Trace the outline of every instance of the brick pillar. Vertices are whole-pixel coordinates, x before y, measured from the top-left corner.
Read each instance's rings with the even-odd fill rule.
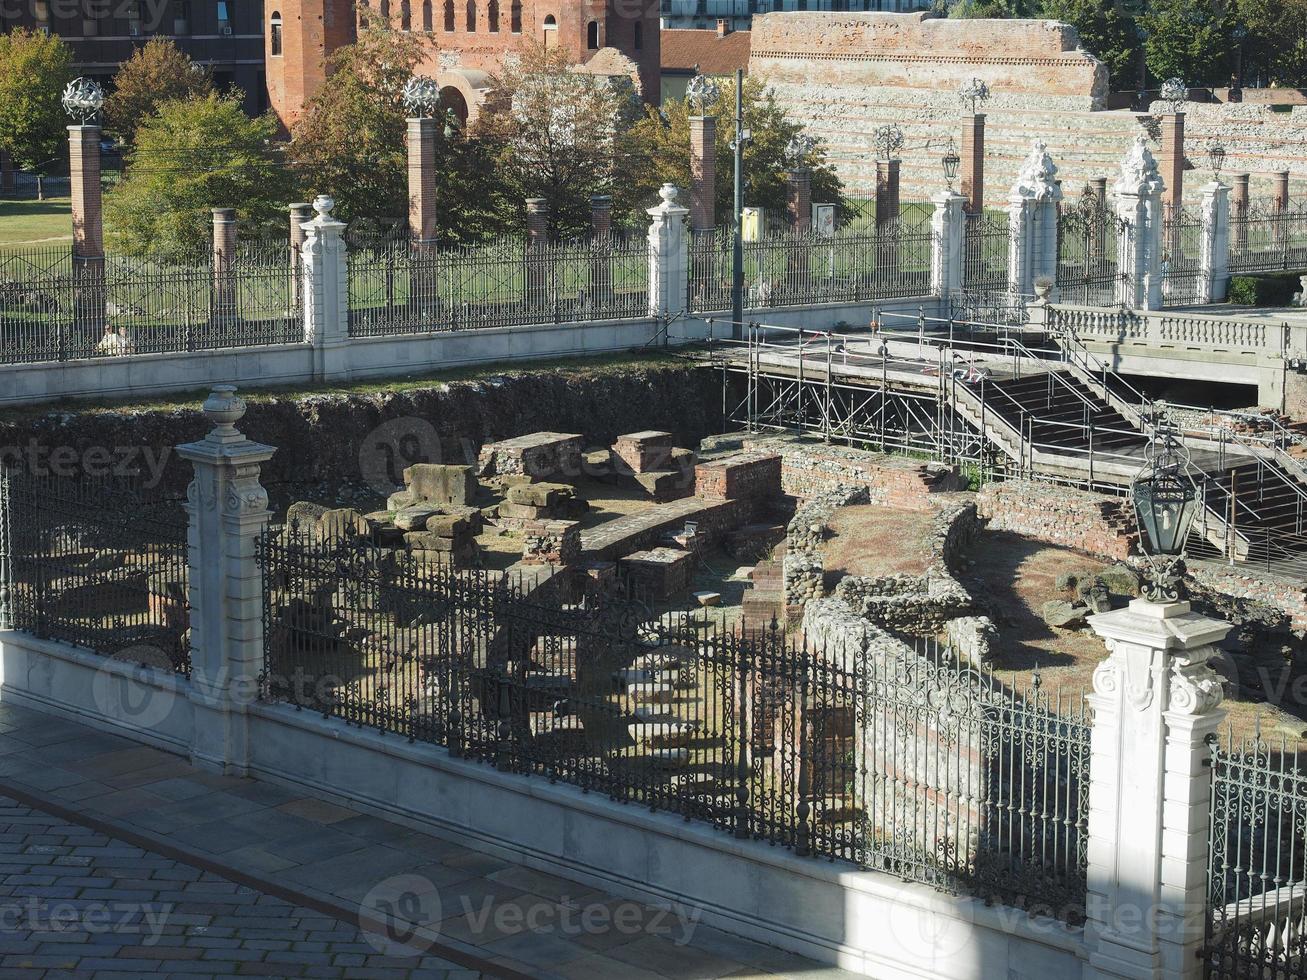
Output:
[[[267,494],[259,481],[260,467],[276,450],[250,441],[234,427],[246,410],[233,385],[215,386],[203,408],[214,427],[203,440],[178,447],[178,455],[192,463],[195,476],[187,491],[189,592],[192,671],[188,693],[194,720],[191,762],[201,767],[231,775],[248,776],[250,753],[248,713],[257,700],[264,649],[261,575],[255,556],[256,541],[268,524]]]
[[[547,249],[549,238],[547,201],[543,198],[531,198],[526,200],[527,247],[526,264],[526,293],[525,302],[528,308],[547,311],[553,306],[548,286]]]
[[[434,242],[437,236],[437,186],[436,163],[437,129],[436,120],[431,118],[408,118],[407,123],[407,158],[409,209],[408,213],[410,240],[416,243]]]
[[[1165,214],[1182,207],[1185,158],[1185,132],[1184,128],[1185,116],[1183,112],[1163,114],[1159,168],[1164,184],[1162,199]]]
[[[1274,206],[1277,211],[1287,210],[1290,197],[1289,189],[1290,171],[1277,171],[1273,176],[1274,181],[1273,190],[1273,195]]]
[[[690,219],[692,230],[699,231],[715,228],[716,126],[716,117],[693,116],[689,118],[690,128],[690,162],[691,174]]]
[[[590,199],[591,223],[591,235],[596,239],[608,238],[612,232],[612,198],[607,195],[592,195]]]
[[[101,127],[89,125],[68,126],[70,150],[70,183],[73,241],[74,276],[78,283],[75,296],[75,316],[79,333],[84,333],[92,343],[97,343],[106,326],[104,272],[104,258],[100,158]]]
[[[1089,185],[1094,196],[1099,204],[1103,204],[1106,200],[1107,177],[1095,177],[1090,180]]]
[[[967,200],[965,208],[968,213],[978,214],[983,211],[984,193],[984,149],[986,116],[981,113],[975,113],[963,130],[961,157],[961,169],[960,192]]]
[[[297,306],[302,302],[301,252],[305,236],[303,225],[312,218],[312,205],[307,202],[298,202],[288,205],[289,219],[289,263],[292,275],[292,286],[294,301]]]
[[[16,190],[16,181],[11,157],[7,151],[0,149],[0,196],[7,196],[13,194]]]
[[[212,213],[212,274],[213,278],[212,301],[213,318],[220,322],[229,322],[236,316],[236,295],[235,268],[237,233],[237,222],[235,208],[213,208]]]
[[[600,305],[612,297],[612,262],[610,249],[612,241],[612,198],[606,195],[592,195],[590,199],[592,246],[592,256],[590,264],[590,296]]]
[[[1231,625],[1192,613],[1188,602],[1155,603],[1136,598],[1126,608],[1090,617],[1090,627],[1107,642],[1109,654],[1093,671],[1093,693],[1086,698],[1093,711],[1088,818],[1087,920],[1084,933],[1089,954],[1087,976],[1200,980],[1204,970],[1199,954],[1204,938],[1211,773],[1206,739],[1215,733],[1223,719],[1221,680],[1208,664]]]
[[[897,222],[900,212],[900,159],[885,161],[878,160],[876,164],[876,227],[878,240],[876,245],[877,259],[877,271],[889,276],[896,275],[898,267],[898,252],[897,241],[893,234],[897,227]]]
[[[787,207],[792,227],[795,231],[805,233],[811,230],[812,212],[811,171],[807,168],[800,168],[787,172]]]
[[[1247,229],[1246,220],[1250,203],[1250,174],[1245,172],[1234,175],[1231,198],[1232,232],[1232,247],[1235,252],[1241,253],[1247,250]]]

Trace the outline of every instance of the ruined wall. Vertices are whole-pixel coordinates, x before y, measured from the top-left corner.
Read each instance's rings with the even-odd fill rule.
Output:
[[[984,485],[976,497],[980,516],[987,519],[989,530],[1010,531],[1037,540],[1111,558],[1124,559],[1129,556],[1136,535],[1126,499],[1028,481],[1012,480]]]
[[[1087,180],[1100,175],[1115,179],[1119,162],[1137,131],[1154,129],[1149,117],[1126,110],[1099,111],[1107,87],[1101,64],[1079,49],[1075,29],[1052,21],[931,19],[925,14],[806,13],[769,14],[755,18],[750,73],[768,82],[788,111],[824,140],[851,193],[870,196],[875,187],[874,129],[889,122],[901,127],[906,138],[901,179],[904,199],[923,200],[944,187],[940,159],[950,136],[960,145],[965,111],[956,93],[960,83],[977,76],[988,84],[994,96],[986,107],[986,204],[1001,208],[1035,137],[1047,141],[1067,194],[1078,194]],[[1251,172],[1253,197],[1270,197],[1272,172],[1287,169],[1294,173],[1294,194],[1307,192],[1307,105],[1280,113],[1263,104],[1187,104],[1187,155],[1197,168],[1186,177],[1186,194],[1196,199],[1198,186],[1212,178],[1205,168],[1206,145],[1219,140],[1227,150],[1225,173]],[[1164,111],[1158,102],[1150,113]]]

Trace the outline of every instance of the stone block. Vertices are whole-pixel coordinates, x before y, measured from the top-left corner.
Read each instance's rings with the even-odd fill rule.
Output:
[[[394,522],[397,527],[404,531],[413,531],[424,530],[429,519],[440,512],[435,508],[428,506],[414,506],[400,511],[395,515]]]
[[[673,446],[673,435],[668,432],[649,430],[619,436],[613,447],[613,455],[616,461],[631,473],[639,474],[669,468]]]
[[[349,508],[342,508],[325,511],[319,519],[319,530],[324,537],[333,540],[345,540],[371,537],[371,527],[368,521],[356,510]]]
[[[655,601],[663,601],[684,593],[688,588],[693,570],[694,556],[688,552],[670,548],[658,547],[628,555],[619,561],[619,568],[631,584],[635,592]]]
[[[562,500],[575,498],[575,492],[572,487],[562,484],[543,482],[518,484],[508,487],[506,494],[506,500],[515,504],[531,505],[540,508],[548,508],[559,504]]]
[[[412,550],[446,552],[465,551],[475,544],[470,536],[466,534],[452,537],[426,531],[419,532],[409,532],[404,535],[405,544]]]
[[[548,564],[564,566],[574,564],[580,559],[581,551],[580,525],[573,521],[549,520],[531,520],[523,523],[521,530],[523,538],[523,564],[534,565]]]
[[[417,502],[427,502],[442,505],[449,504],[461,506],[468,505],[475,499],[477,484],[473,468],[467,465],[427,464],[415,464],[403,471],[406,486]]]
[[[737,499],[760,500],[781,496],[781,458],[779,454],[754,451],[739,453],[719,460],[698,464],[695,469],[695,494],[704,500],[733,500]]]
[[[478,469],[481,476],[524,475],[534,480],[565,479],[576,480],[582,473],[583,436],[576,434],[549,432],[538,432],[516,438],[488,444],[481,449],[478,458]]]
[[[470,536],[473,527],[465,516],[451,514],[437,514],[428,518],[425,525],[426,531],[445,537],[463,537]]]

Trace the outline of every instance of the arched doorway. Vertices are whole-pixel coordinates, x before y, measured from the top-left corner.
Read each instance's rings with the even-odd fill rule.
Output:
[[[452,109],[459,121],[461,127],[465,127],[468,121],[469,111],[466,99],[459,89],[451,85],[440,89],[441,104],[444,109]]]
[[[556,19],[552,14],[545,17],[543,24],[543,44],[547,51],[557,45],[557,33],[558,27]]]

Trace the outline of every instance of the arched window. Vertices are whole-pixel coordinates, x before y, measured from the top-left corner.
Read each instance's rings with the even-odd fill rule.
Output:
[[[433,13],[431,0],[423,0],[421,14],[422,19],[421,24],[422,31],[430,33],[433,29]]]
[[[391,27],[389,0],[379,0],[378,12],[379,16],[383,23],[387,28]]]
[[[599,25],[597,21],[590,21],[587,26],[587,45],[590,50],[596,50],[600,47],[599,40]]]
[[[522,31],[522,7],[521,0],[512,0],[510,10],[510,16],[511,20],[510,24],[511,32],[519,35]]]
[[[274,11],[271,15],[269,24],[270,46],[270,53],[273,57],[282,55],[283,42],[282,27],[282,19],[279,11]]]
[[[476,0],[468,0],[466,7],[466,30],[474,33],[477,29],[477,15]]]
[[[487,12],[487,30],[496,34],[499,30],[500,9],[498,0],[489,0]]]
[[[633,45],[635,50],[641,50],[643,46],[643,23],[638,21],[634,24],[633,35]]]
[[[444,31],[453,33],[456,29],[455,22],[455,11],[454,0],[445,0],[444,7]]]

